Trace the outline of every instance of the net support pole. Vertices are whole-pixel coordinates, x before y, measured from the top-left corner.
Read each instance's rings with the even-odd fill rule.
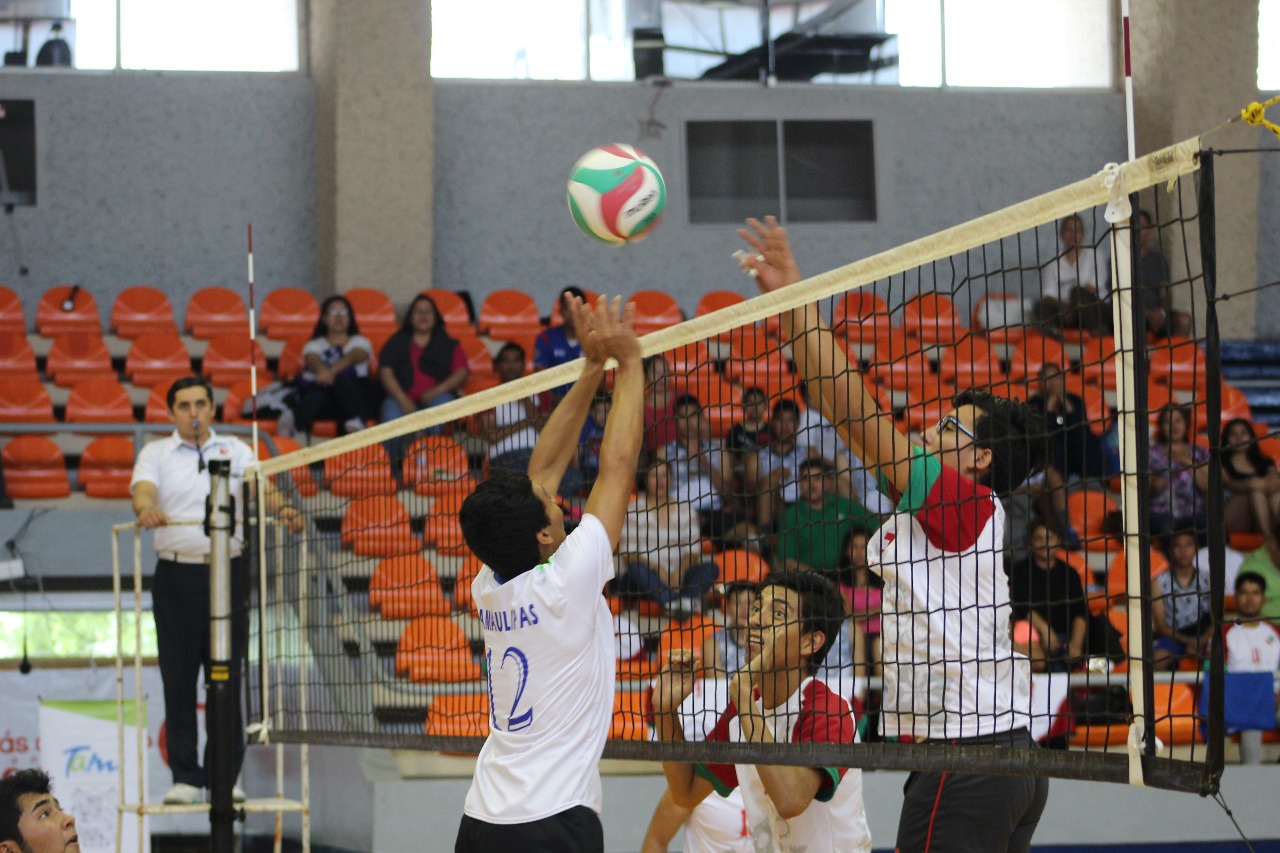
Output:
[[[1142,550],[1139,463],[1137,437],[1139,428],[1138,351],[1136,334],[1140,331],[1134,308],[1131,231],[1127,220],[1123,223],[1114,223],[1111,232],[1111,255],[1112,279],[1115,284],[1112,295],[1113,327],[1117,357],[1116,369],[1121,465],[1121,498],[1129,605],[1127,613],[1130,639],[1130,684],[1140,686],[1146,682],[1144,657],[1132,653],[1134,639],[1146,639],[1147,627],[1143,620],[1138,593],[1143,561]],[[1133,692],[1133,718],[1128,735],[1129,783],[1144,786],[1142,755],[1147,733],[1145,727],[1148,698],[1142,689]]]
[[[1205,151],[1201,153],[1197,204],[1202,275],[1205,300],[1205,358],[1207,371],[1206,412],[1209,428],[1211,463],[1209,467],[1206,507],[1209,519],[1222,519],[1223,487],[1222,483],[1220,342],[1216,306],[1216,213],[1213,151]],[[1224,762],[1224,643],[1211,643],[1208,679],[1209,696],[1207,774],[1208,793],[1216,793]],[[1226,533],[1223,524],[1208,524],[1208,534],[1211,612],[1216,630],[1223,622]]]
[[[210,543],[209,590],[210,627],[210,660],[207,689],[207,724],[209,740],[210,846],[211,853],[232,853],[235,845],[234,821],[236,816],[232,793],[236,773],[233,742],[241,734],[235,731],[235,704],[240,700],[234,689],[233,668],[238,665],[233,650],[230,540],[234,521],[234,512],[230,488],[230,461],[214,460],[209,463],[210,491],[205,524]]]

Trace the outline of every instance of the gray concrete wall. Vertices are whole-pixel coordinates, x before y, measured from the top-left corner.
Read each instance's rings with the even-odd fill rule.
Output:
[[[150,284],[168,291],[180,316],[188,294],[211,283],[243,288],[246,280],[246,225],[254,225],[256,272],[259,296],[268,288],[289,283],[311,288],[315,278],[315,161],[311,80],[302,75],[169,73],[74,73],[5,71],[0,76],[5,98],[33,98],[37,103],[38,205],[18,208],[11,216],[30,275],[21,276],[9,225],[0,223],[0,281],[21,293],[31,323],[39,296],[54,284],[79,283],[96,295],[105,325],[113,296],[131,284]]]
[[[648,117],[656,90],[641,85],[465,81],[436,82],[436,200],[434,278],[437,287],[470,290],[478,300],[493,289],[517,285],[536,294],[544,310],[549,310],[557,288],[566,283],[619,294],[652,287],[669,290],[689,313],[702,293],[712,289],[750,290],[729,257],[739,244],[732,225],[688,225],[683,138],[686,121],[705,119],[868,119],[874,122],[878,222],[798,225],[791,228],[803,269],[818,273],[1090,175],[1125,154],[1123,96],[1109,92],[890,89],[784,85],[770,91],[747,85],[679,84],[663,93],[652,116],[666,127],[655,137],[643,138],[639,124]],[[565,180],[574,161],[591,146],[614,141],[635,143],[658,162],[670,192],[664,221],[646,241],[617,248],[599,246],[576,232],[565,205]]]

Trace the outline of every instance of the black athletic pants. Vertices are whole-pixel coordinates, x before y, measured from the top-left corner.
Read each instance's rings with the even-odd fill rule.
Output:
[[[455,853],[492,853],[496,851],[517,851],[521,853],[604,853],[603,829],[599,816],[587,806],[577,806],[568,810],[534,822],[511,824],[492,824],[463,815],[455,846]]]
[[[165,704],[168,762],[175,782],[207,788],[206,770],[209,764],[211,741],[206,742],[203,765],[198,759],[197,680],[203,667],[207,682],[210,659],[209,565],[180,563],[162,559],[157,562],[152,587],[152,604]],[[247,614],[244,608],[244,584],[242,559],[231,560],[232,590],[232,641],[235,664],[231,669],[231,692],[235,696],[234,737],[231,746],[235,756],[234,771],[238,777],[245,750],[245,737],[241,703],[241,668],[247,645]]]
[[[906,784],[896,843],[896,853],[1025,853],[1030,850],[1031,840],[1047,800],[1049,784],[1045,778],[955,773],[950,771],[939,773],[910,773]],[[957,744],[977,744],[1025,748],[1035,746],[1026,728],[1000,734],[948,741]]]

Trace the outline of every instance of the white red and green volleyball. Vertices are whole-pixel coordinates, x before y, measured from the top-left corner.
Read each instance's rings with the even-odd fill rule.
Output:
[[[573,167],[568,182],[567,202],[574,221],[584,234],[602,243],[617,245],[642,240],[660,221],[665,206],[666,194],[663,178],[655,163],[642,152],[630,145],[614,143],[592,149],[582,156]]]

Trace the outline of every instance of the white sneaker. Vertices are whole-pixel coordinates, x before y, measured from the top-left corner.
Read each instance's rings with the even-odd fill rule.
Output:
[[[246,801],[247,797],[243,789],[238,786],[233,786],[232,793],[234,803],[242,803]]]
[[[203,792],[201,788],[185,783],[175,783],[164,796],[163,803],[169,805],[189,805],[203,802]]]
[[[296,422],[295,415],[291,409],[286,408],[282,411],[277,420],[276,429],[277,436],[293,438],[297,435]]]
[[[357,432],[366,428],[365,422],[359,418],[352,418],[345,421],[343,425],[346,434]]]

